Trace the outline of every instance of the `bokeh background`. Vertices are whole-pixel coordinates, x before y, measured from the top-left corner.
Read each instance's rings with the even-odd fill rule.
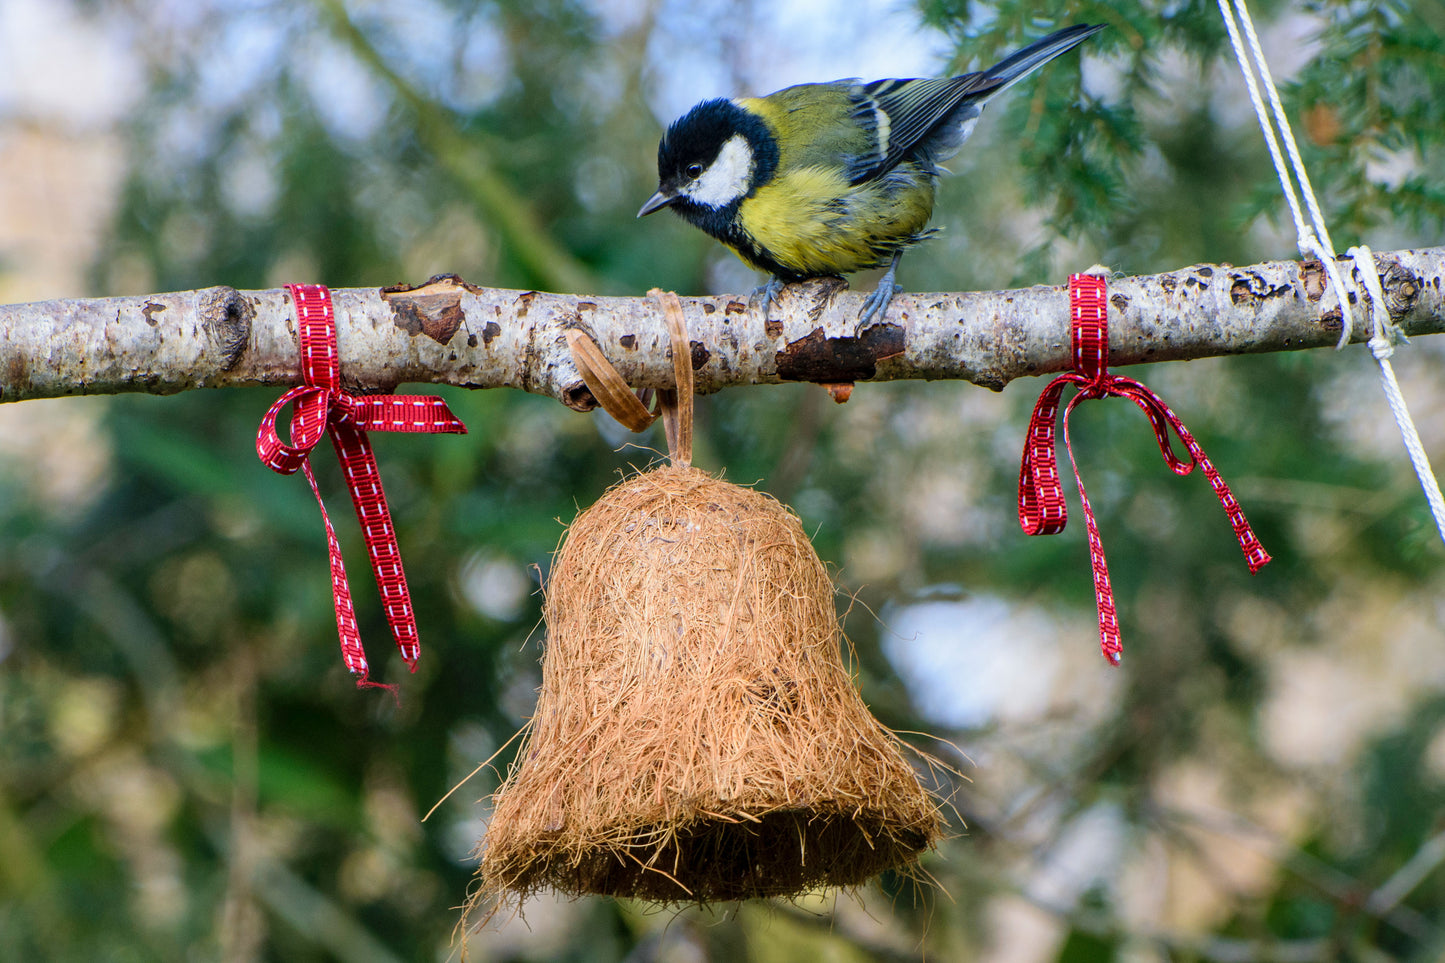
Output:
[[[953,837],[924,860],[937,891],[888,877],[860,892],[708,911],[545,897],[468,940],[467,959],[612,961],[955,960],[963,961],[1442,960],[1445,949],[1445,560],[1362,348],[1136,368],[1180,413],[1231,483],[1276,562],[1251,578],[1207,484],[1164,471],[1145,421],[1124,401],[1086,405],[1073,424],[1121,605],[1126,655],[1117,671],[1099,657],[1084,532],[1025,539],[1013,518],[1017,460],[1037,382],[994,393],[954,383],[861,385],[844,407],[809,385],[736,389],[700,400],[697,462],[791,503],[836,571],[860,688],[881,719],[960,768]],[[147,293],[220,284],[378,286],[452,271],[483,285],[604,293],[747,291],[759,281],[704,236],[665,214],[637,223],[661,128],[697,100],[843,76],[918,76],[979,67],[1057,24],[1100,21],[1112,27],[993,105],[940,191],[941,236],[902,262],[910,290],[988,289],[1060,281],[1097,261],[1131,273],[1294,256],[1294,239],[1215,6],[1198,1],[966,0],[0,0],[0,302]],[[441,391],[471,429],[466,438],[383,436],[376,442],[420,618],[424,657],[411,677],[392,653],[335,467],[321,463],[378,677],[401,685],[402,701],[354,688],[337,654],[322,530],[307,486],[258,464],[251,439],[273,389],[16,403],[0,408],[0,959],[17,960],[447,960],[498,771],[482,770],[422,823],[421,816],[528,718],[540,676],[539,583],[567,519],[663,442],[515,391]],[[1300,1],[1259,4],[1256,14],[1337,241],[1389,249],[1445,240],[1445,4]],[[1395,359],[1428,450],[1445,463],[1445,339],[1419,338]]]

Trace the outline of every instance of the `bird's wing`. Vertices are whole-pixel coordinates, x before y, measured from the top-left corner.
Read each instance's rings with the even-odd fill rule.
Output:
[[[853,120],[873,133],[877,150],[858,157],[848,170],[850,180],[855,183],[882,176],[905,159],[936,129],[952,120],[963,105],[986,98],[1004,84],[1005,80],[983,73],[973,73],[949,78],[889,79],[876,81],[855,87]]]

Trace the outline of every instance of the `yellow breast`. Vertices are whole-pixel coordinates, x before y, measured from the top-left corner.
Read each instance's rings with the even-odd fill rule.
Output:
[[[740,206],[739,217],[741,228],[778,263],[802,276],[843,274],[884,264],[897,252],[923,236],[934,201],[933,177],[902,166],[880,180],[850,185],[837,168],[806,167],[786,172],[760,188]]]

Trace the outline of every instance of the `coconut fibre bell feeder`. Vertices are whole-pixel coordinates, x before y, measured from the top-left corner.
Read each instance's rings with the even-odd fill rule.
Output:
[[[541,888],[669,902],[702,902],[795,895],[822,885],[855,886],[886,869],[910,867],[941,833],[941,810],[902,755],[900,740],[870,715],[843,663],[833,584],[795,516],[770,496],[711,476],[690,466],[693,383],[689,345],[677,296],[654,291],[668,321],[678,388],[661,396],[672,464],[623,480],[574,520],[556,555],[545,596],[546,645],[538,703],[518,759],[493,798],[494,812],[483,840],[476,902],[523,898]],[[568,332],[579,367],[599,400],[631,399],[636,428],[652,418],[585,333]]]

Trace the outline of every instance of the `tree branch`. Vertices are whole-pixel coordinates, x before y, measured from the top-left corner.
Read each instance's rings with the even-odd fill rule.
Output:
[[[1067,289],[1041,286],[1002,292],[899,295],[884,320],[856,330],[860,297],[835,278],[788,287],[765,321],[750,300],[732,295],[684,299],[698,391],[706,393],[737,385],[806,381],[827,384],[904,379],[961,379],[998,390],[1015,378],[1067,370],[1071,364]],[[445,276],[418,287],[334,290],[343,378],[353,390],[389,390],[406,381],[479,388],[512,387],[548,395],[580,411],[596,405],[571,360],[564,331],[583,328],[634,388],[671,386],[667,332],[658,307],[645,298],[606,298],[482,288]],[[133,391],[163,394],[204,387],[299,383],[295,322],[286,290],[241,291],[219,287],[154,296],[52,301],[0,307],[0,401]],[[1110,279],[1110,366],[1335,345],[1342,315],[1318,262],[1283,261],[1247,266],[1197,265],[1165,274]],[[1375,254],[1391,317],[1406,335],[1445,332],[1445,247]],[[1368,299],[1349,258],[1341,260],[1356,303]],[[1364,312],[1358,310],[1353,342],[1369,338]]]

